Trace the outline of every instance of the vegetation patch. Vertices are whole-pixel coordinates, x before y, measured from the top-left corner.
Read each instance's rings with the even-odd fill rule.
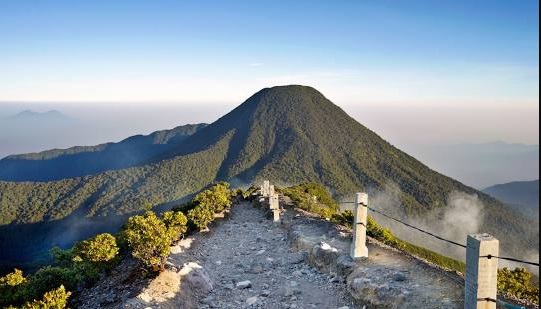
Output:
[[[189,230],[190,225],[200,229],[206,226],[215,219],[214,214],[226,211],[231,207],[233,195],[228,183],[217,183],[200,192],[193,200],[186,204],[177,206],[171,211],[164,212],[161,216],[150,210],[141,215],[136,215],[129,218],[118,235],[114,235],[106,233],[100,234],[76,244],[70,249],[64,250],[56,247],[50,250],[54,260],[53,264],[44,267],[26,278],[21,270],[16,269],[0,278],[0,308],[19,309],[62,309],[67,307],[70,296],[81,288],[90,286],[99,279],[101,274],[106,274],[123,258],[130,255],[139,261],[149,271],[159,271],[163,270],[167,258],[171,252],[171,245]],[[184,215],[187,210],[188,216]],[[202,215],[201,211],[207,212]]]
[[[323,185],[316,183],[306,183],[286,188],[281,190],[283,194],[291,198],[298,208],[317,214],[323,218],[329,219],[338,214],[339,206],[328,191]]]

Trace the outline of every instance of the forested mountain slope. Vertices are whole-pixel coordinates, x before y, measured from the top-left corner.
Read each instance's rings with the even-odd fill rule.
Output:
[[[57,149],[36,153],[10,156],[0,160],[0,180],[9,181],[49,181],[95,174],[110,170],[130,167],[175,148],[179,148],[181,143],[189,136],[206,126],[206,124],[195,124],[182,126],[169,130],[158,131],[146,136],[140,135],[130,137],[118,143],[110,143],[93,146],[82,146],[65,149]]]
[[[482,191],[504,202],[514,206],[516,210],[528,216],[539,217],[539,180],[533,181],[524,181],[514,182],[492,186]]]
[[[263,89],[231,112],[185,139],[178,148],[174,148],[146,161],[146,165],[84,177],[44,183],[0,182],[0,207],[2,224],[18,224],[56,220],[68,217],[82,217],[124,214],[143,209],[147,203],[156,205],[180,199],[199,190],[213,181],[224,180],[239,184],[247,184],[267,178],[276,183],[291,184],[309,181],[321,182],[339,195],[366,190],[384,190],[388,184],[395,184],[400,190],[400,212],[410,216],[422,216],[436,209],[445,209],[449,195],[455,191],[479,195],[479,201],[485,205],[482,231],[492,233],[501,239],[502,246],[511,249],[538,248],[538,230],[531,220],[513,211],[510,207],[487,195],[432,170],[407,154],[394,147],[352,118],[313,88],[301,86],[287,86]]]

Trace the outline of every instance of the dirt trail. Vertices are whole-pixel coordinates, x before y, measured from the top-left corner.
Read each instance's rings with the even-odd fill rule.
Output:
[[[463,308],[463,283],[460,277],[433,267],[423,262],[371,240],[369,244],[370,258],[353,262],[349,256],[351,234],[342,228],[324,220],[288,208],[282,217],[282,224],[273,223],[265,206],[255,207],[250,203],[242,202],[234,205],[228,217],[213,224],[210,232],[194,234],[173,247],[173,252],[168,259],[167,269],[154,279],[132,281],[134,267],[129,264],[119,268],[116,275],[109,277],[82,296],[80,308],[116,308],[137,309],[178,308],[182,309],[201,308],[323,308],[327,309],[350,308]]]
[[[198,238],[192,249],[171,256],[170,260],[173,264],[180,265],[197,256],[197,261],[209,275],[213,285],[213,289],[208,296],[199,299],[198,308],[339,308],[346,306],[353,307],[353,303],[347,292],[345,283],[335,282],[329,276],[321,274],[304,263],[305,255],[290,249],[286,231],[265,217],[265,212],[247,203],[241,203],[233,208],[230,218],[213,227],[211,232]]]
[[[340,275],[348,278],[348,288],[352,296],[358,300],[357,304],[365,305],[369,308],[407,308],[446,309],[463,308],[463,291],[464,283],[462,278],[453,272],[449,272],[435,267],[415,258],[384,245],[372,239],[368,238],[369,257],[359,260],[352,264],[347,258],[351,244],[350,233],[327,221],[300,216],[295,218],[290,226],[292,245],[301,250],[311,252],[309,261],[327,272],[336,272]],[[325,243],[331,251],[320,250],[321,243]]]

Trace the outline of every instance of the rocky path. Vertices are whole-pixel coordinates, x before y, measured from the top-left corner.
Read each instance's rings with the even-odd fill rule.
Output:
[[[351,242],[350,233],[329,222],[318,219],[312,219],[306,216],[294,217],[289,228],[292,246],[302,251],[309,252],[308,261],[323,271],[329,273],[336,273],[339,277],[347,278],[348,291],[357,301],[357,306],[371,308],[412,308],[435,309],[454,309],[463,308],[463,279],[455,273],[443,270],[428,264],[420,260],[388,247],[372,239],[368,238],[369,257],[361,259],[353,263],[349,257]]]
[[[253,207],[247,203],[242,203],[233,208],[230,218],[214,227],[210,235],[203,236],[191,249],[173,256],[171,260],[174,264],[185,262],[190,256],[195,257],[209,276],[214,289],[205,297],[199,298],[197,308],[334,308],[353,307],[352,301],[347,292],[345,283],[331,278],[316,271],[304,263],[305,255],[290,249],[286,230],[264,217],[264,211]]]
[[[212,225],[210,232],[195,234],[174,246],[165,271],[155,278],[133,280],[133,263],[122,264],[115,273],[81,296],[77,308],[114,308],[141,309],[174,308],[181,309],[202,308],[323,308],[327,309],[350,308],[413,308],[446,309],[463,308],[463,281],[458,275],[436,268],[372,240],[369,244],[370,257],[353,262],[349,256],[351,234],[346,230],[329,222],[289,208],[282,217],[283,221],[280,225],[274,224],[263,207],[258,208],[247,202],[240,202],[233,207],[229,217]]]

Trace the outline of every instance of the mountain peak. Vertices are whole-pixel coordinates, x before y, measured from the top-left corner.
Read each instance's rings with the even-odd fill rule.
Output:
[[[263,106],[271,106],[290,109],[309,105],[315,102],[322,103],[324,102],[328,104],[335,105],[325,98],[323,94],[314,88],[309,86],[297,85],[287,85],[283,86],[276,86],[262,89],[253,95],[237,108],[236,111],[249,109],[251,112],[255,112],[255,108]]]

